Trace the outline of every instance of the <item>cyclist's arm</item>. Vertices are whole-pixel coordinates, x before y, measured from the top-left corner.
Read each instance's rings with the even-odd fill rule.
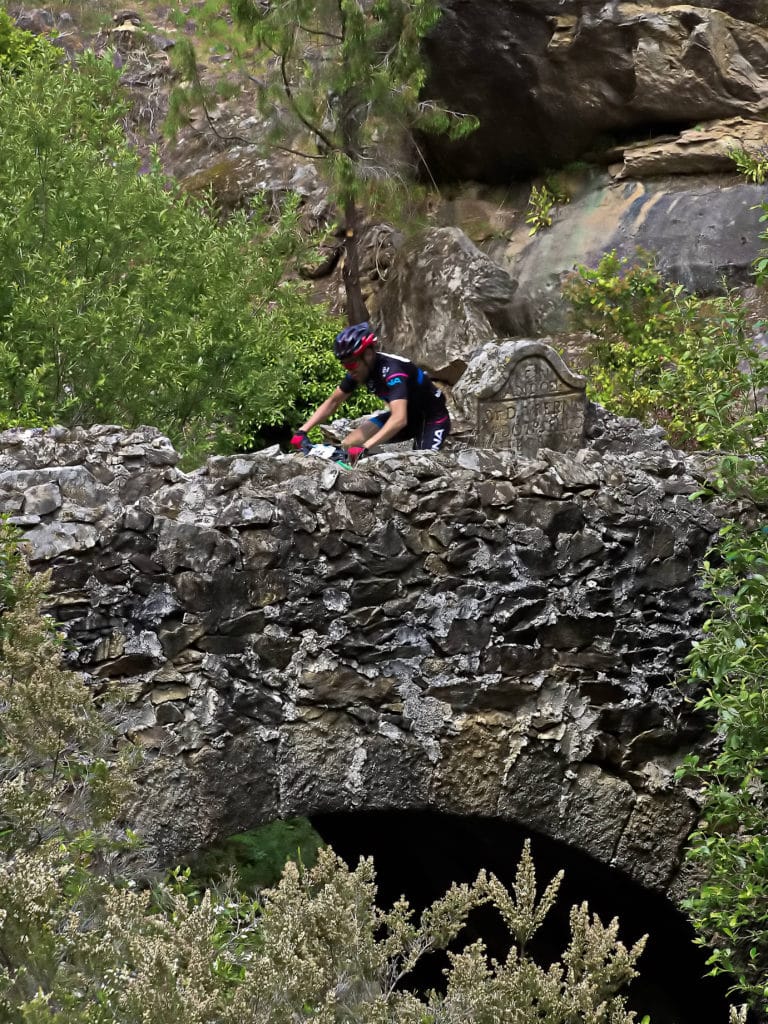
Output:
[[[307,432],[313,427],[324,422],[334,414],[349,395],[338,386],[330,396],[326,399],[300,428],[301,431]]]
[[[365,442],[365,447],[370,449],[377,445],[385,442],[407,426],[408,399],[394,399],[389,403],[391,414],[388,420],[381,429]]]

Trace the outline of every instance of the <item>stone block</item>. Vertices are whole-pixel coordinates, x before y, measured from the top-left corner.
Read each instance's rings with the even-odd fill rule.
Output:
[[[567,805],[562,817],[561,838],[580,849],[588,852],[604,862],[610,862],[637,799],[631,784],[593,765],[584,765],[579,768],[576,779],[567,794]]]
[[[612,864],[648,887],[663,891],[669,883],[681,861],[686,841],[696,821],[696,808],[683,791],[666,794],[643,794],[638,797],[632,813],[622,833]]]
[[[552,348],[539,339],[486,344],[471,361],[453,392],[453,398],[462,415],[474,428],[478,445],[496,449],[507,449],[532,458],[543,448],[562,451],[583,447],[586,412],[586,380],[571,372]]]
[[[62,503],[62,496],[59,487],[54,483],[45,483],[30,488],[24,493],[23,508],[24,514],[28,516],[33,515],[41,516],[51,513],[60,507]]]

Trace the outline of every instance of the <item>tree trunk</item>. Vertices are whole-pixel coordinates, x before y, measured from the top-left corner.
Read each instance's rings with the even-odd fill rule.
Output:
[[[358,213],[357,206],[354,200],[349,200],[345,205],[345,257],[342,272],[346,295],[346,304],[347,316],[349,324],[354,324],[369,320],[369,316],[360,285],[359,274],[358,219]]]

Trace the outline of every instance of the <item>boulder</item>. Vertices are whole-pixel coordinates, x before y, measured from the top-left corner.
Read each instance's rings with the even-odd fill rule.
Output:
[[[472,351],[497,336],[512,333],[511,303],[517,286],[508,273],[479,250],[459,228],[446,227],[431,230],[413,239],[399,251],[392,273],[381,295],[378,319],[384,344],[420,364],[438,379],[453,383],[460,376]]]
[[[490,0],[447,0],[444,14],[427,44],[431,70],[427,93],[449,107],[474,114],[482,121],[478,131],[455,143],[442,136],[426,137],[422,143],[433,174],[444,179],[470,179],[502,183],[512,177],[534,173],[578,158],[607,135],[647,137],[649,128],[690,127],[701,121],[736,116],[761,117],[768,108],[768,31],[756,4],[668,4],[657,2],[586,4],[577,0],[544,0],[536,5]]]
[[[675,177],[613,182],[606,174],[593,174],[570,203],[557,208],[551,227],[538,231],[532,238],[522,226],[509,240],[501,238],[489,248],[490,255],[519,283],[511,304],[513,327],[510,335],[540,336],[565,330],[568,323],[568,306],[562,295],[562,284],[578,263],[594,267],[605,253],[615,249],[620,256],[632,256],[640,249],[657,254],[659,267],[665,276],[700,294],[721,292],[724,284],[744,287],[752,280],[752,265],[761,250],[757,205],[765,199],[765,188],[729,177]]]

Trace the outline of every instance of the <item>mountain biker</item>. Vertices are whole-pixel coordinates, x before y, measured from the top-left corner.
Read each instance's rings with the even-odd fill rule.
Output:
[[[308,430],[330,418],[353,391],[362,384],[370,391],[389,405],[389,411],[377,414],[349,433],[341,442],[353,464],[379,445],[413,439],[415,449],[438,451],[442,447],[450,430],[450,420],[444,396],[425,372],[408,359],[377,351],[377,336],[367,321],[346,328],[337,334],[334,341],[334,353],[347,372],[338,386],[291,438],[291,446],[298,448],[304,447]]]

